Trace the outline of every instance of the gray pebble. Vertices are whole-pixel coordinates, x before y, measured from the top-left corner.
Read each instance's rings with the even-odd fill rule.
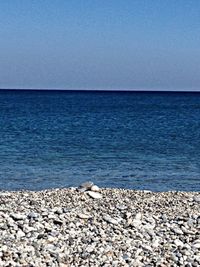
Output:
[[[193,198],[194,201],[198,203],[200,203],[200,195],[195,195]]]
[[[86,190],[89,189],[94,185],[93,182],[89,181],[85,182],[80,185],[80,188],[85,188]]]

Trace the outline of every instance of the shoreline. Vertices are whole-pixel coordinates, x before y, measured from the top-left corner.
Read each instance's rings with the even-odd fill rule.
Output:
[[[158,194],[173,193],[187,193],[197,195],[199,194],[200,196],[200,192],[199,190],[195,191],[192,190],[188,191],[180,190],[176,190],[158,191],[154,191],[150,189],[144,189],[119,187],[102,187],[98,188],[102,191],[109,190],[115,190],[131,192],[146,193]],[[81,186],[71,186],[67,187],[67,186],[65,187],[55,187],[39,189],[36,190],[32,189],[11,189],[13,190],[5,189],[0,189],[0,197],[2,193],[31,193],[50,192],[55,191],[66,190],[79,191],[79,187]]]
[[[184,192],[180,191],[156,192],[145,190],[136,190],[113,188],[84,188],[80,189],[74,188],[50,189],[39,191],[0,191],[0,266],[57,266],[61,267],[74,266],[157,266],[163,267],[168,266],[200,266],[200,192]]]

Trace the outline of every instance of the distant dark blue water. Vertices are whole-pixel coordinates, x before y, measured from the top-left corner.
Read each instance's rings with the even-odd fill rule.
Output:
[[[156,93],[84,92],[0,91],[0,189],[12,190],[25,189],[38,190],[48,188],[71,186],[76,186],[86,180],[91,180],[103,187],[116,187],[136,189],[149,189],[155,191],[180,190],[189,191],[200,191],[200,93]]]

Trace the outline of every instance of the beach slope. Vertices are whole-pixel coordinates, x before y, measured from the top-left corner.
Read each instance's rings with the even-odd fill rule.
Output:
[[[58,266],[62,267],[73,266],[117,266],[200,266],[200,197],[198,192],[170,192],[156,193],[149,191],[139,191],[119,189],[102,189],[98,192],[79,190],[75,187],[65,189],[55,189],[36,192],[30,191],[0,192],[0,266]]]

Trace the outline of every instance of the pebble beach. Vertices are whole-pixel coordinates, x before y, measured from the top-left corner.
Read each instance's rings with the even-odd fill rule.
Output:
[[[51,266],[58,267],[89,266],[93,267],[102,266],[107,267],[133,266],[138,267],[143,266],[147,267],[154,266],[164,267],[169,266],[179,266],[196,267],[200,266],[200,194],[196,192],[177,192],[173,191],[156,193],[151,191],[142,191],[119,189],[100,188],[87,181],[78,188],[55,189],[40,191],[0,191],[0,266],[27,267]]]

